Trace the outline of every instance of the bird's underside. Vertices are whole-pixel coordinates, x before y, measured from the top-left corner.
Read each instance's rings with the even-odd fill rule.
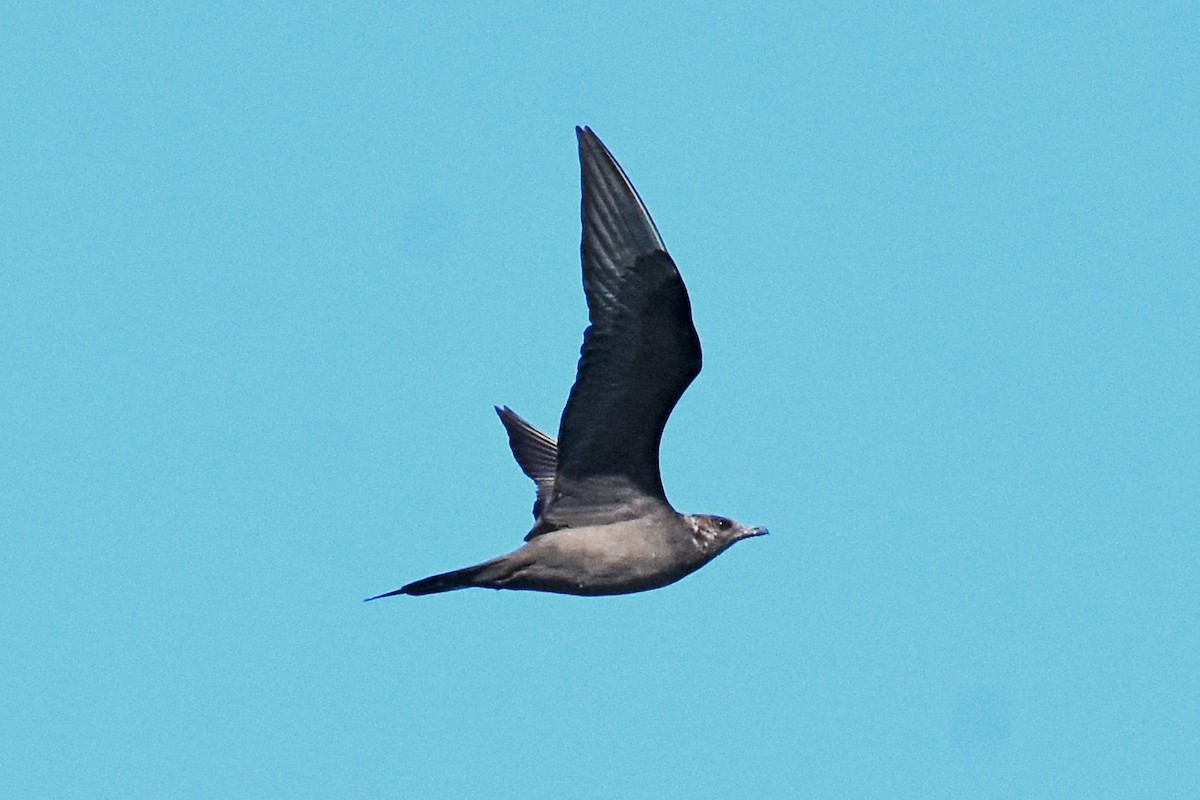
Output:
[[[497,409],[519,466],[537,485],[533,527],[521,548],[480,564],[428,577],[376,597],[429,594],[470,587],[529,590],[581,595],[623,594],[666,586],[700,567],[738,540],[767,533],[718,516],[677,514],[667,501],[661,482],[658,455],[663,428],[676,402],[701,369],[701,351],[685,286],[642,201],[617,162],[590,129],[577,129],[583,189],[581,260],[590,324],[585,333],[576,378],[563,413],[557,441],[528,423],[506,407]]]

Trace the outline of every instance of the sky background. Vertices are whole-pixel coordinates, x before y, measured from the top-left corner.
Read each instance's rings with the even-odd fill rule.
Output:
[[[479,797],[1192,798],[1200,781],[1200,15],[1195,3],[927,4],[512,4],[495,6],[410,2],[311,7],[243,3],[167,10],[136,3],[23,4],[6,10],[0,40],[0,788],[4,798]],[[506,404],[553,433],[573,378],[586,312],[580,281],[576,123],[594,127],[643,195],[689,287],[706,366],[671,418],[661,454],[668,496],[681,511],[719,513],[772,529],[661,592],[597,599],[476,590],[363,604],[362,598],[515,548],[529,526],[533,488],[512,461],[493,404]]]

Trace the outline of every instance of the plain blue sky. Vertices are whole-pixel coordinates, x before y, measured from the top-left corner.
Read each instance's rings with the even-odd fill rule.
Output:
[[[469,797],[1192,798],[1200,781],[1200,11],[1191,3],[1127,4],[724,4],[512,4],[490,10],[410,3],[295,8],[263,3],[176,9],[106,3],[9,7],[0,34],[0,201],[0,796],[16,798]],[[689,285],[706,368],[673,415],[663,443],[664,485],[679,509],[720,513],[773,529],[663,591],[602,600],[477,590],[364,604],[361,598],[514,548],[528,527],[532,487],[512,462],[492,404],[505,403],[552,432],[571,384],[586,314],[579,278],[576,124],[593,125],[638,185]]]

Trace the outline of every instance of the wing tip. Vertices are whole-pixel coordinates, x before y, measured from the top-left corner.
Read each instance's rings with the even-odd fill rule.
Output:
[[[602,158],[615,164],[617,163],[615,158],[604,143],[590,127],[591,126],[576,126],[576,134],[581,153],[600,154]],[[617,166],[618,172],[622,169]]]

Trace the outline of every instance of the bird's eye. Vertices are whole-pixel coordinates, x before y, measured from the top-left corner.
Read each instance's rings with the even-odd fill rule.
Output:
[[[718,527],[722,530],[727,530],[733,524],[730,520],[723,518],[717,518],[716,521]]]

